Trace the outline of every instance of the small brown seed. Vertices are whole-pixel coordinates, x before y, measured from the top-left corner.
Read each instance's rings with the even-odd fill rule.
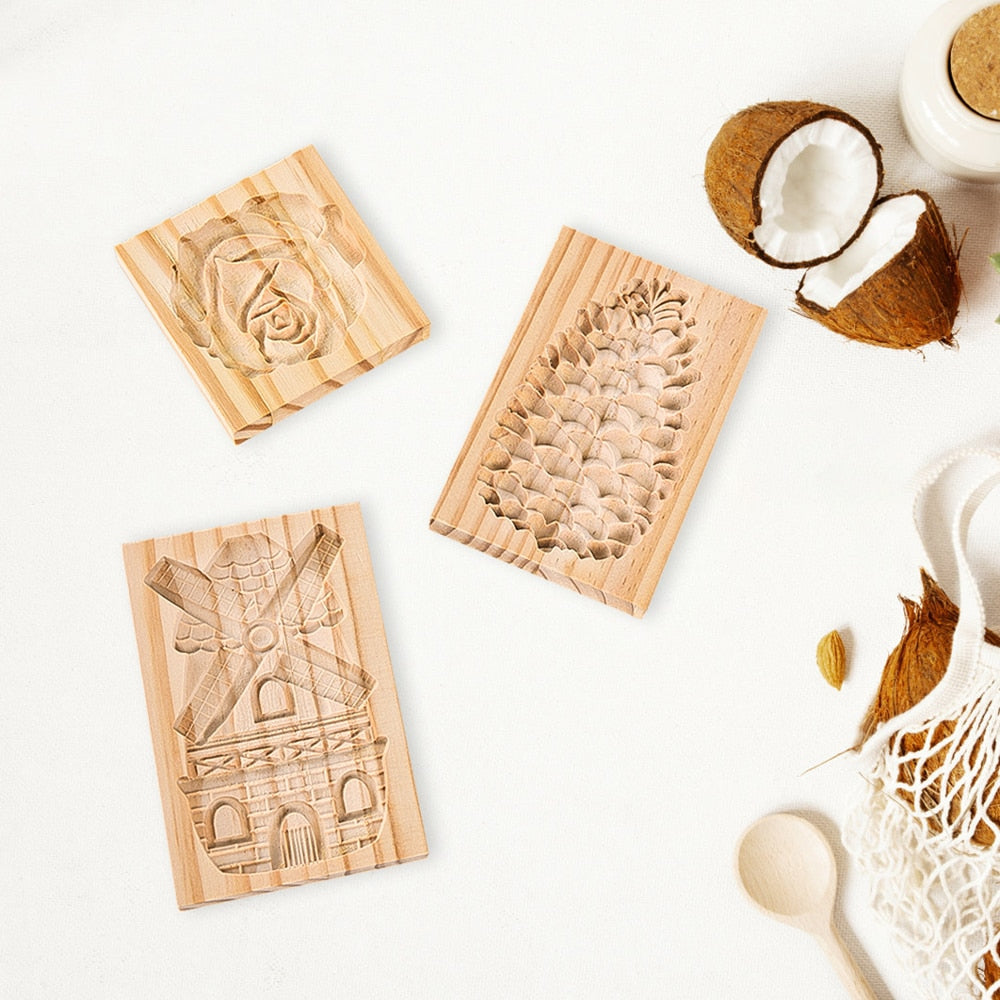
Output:
[[[822,638],[818,644],[816,654],[816,658],[821,674],[827,682],[837,690],[841,689],[846,670],[846,652],[843,640],[838,630],[833,630]]]

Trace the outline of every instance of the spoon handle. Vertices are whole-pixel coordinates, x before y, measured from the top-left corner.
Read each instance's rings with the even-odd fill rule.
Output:
[[[829,925],[816,935],[826,954],[854,1000],[878,1000],[860,970],[833,926]]]

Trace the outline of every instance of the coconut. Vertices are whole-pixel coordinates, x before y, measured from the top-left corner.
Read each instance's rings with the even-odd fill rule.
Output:
[[[861,743],[867,741],[881,725],[920,702],[941,680],[948,666],[953,638],[959,618],[959,609],[935,580],[926,571],[921,570],[923,594],[920,602],[901,597],[906,617],[906,626],[900,642],[890,654],[884,667],[878,691],[861,725]],[[926,733],[904,733],[901,738],[904,751],[916,754],[925,745]],[[940,800],[941,789],[932,783],[923,793],[922,806],[929,810],[934,808]],[[974,842],[989,846],[993,841],[993,834],[985,823],[979,823],[973,837]],[[987,809],[990,819],[1000,824],[1000,792]],[[934,736],[939,740],[954,730],[954,723],[940,723]],[[908,783],[913,781],[913,764],[901,764],[902,776]],[[989,645],[1000,646],[1000,636],[988,629],[984,638]],[[949,787],[961,777],[953,771],[949,776]],[[939,766],[943,761],[943,750],[940,759],[934,757],[930,763]]]
[[[807,270],[796,292],[796,302],[802,314],[851,339],[893,348],[916,348],[935,341],[952,344],[952,333],[962,289],[956,253],[934,200],[925,192],[915,191],[879,199],[863,232],[840,256]]]
[[[837,255],[857,237],[871,213],[883,176],[880,148],[867,127],[837,108],[808,101],[759,103],[736,114],[723,125],[707,152],[704,183],[714,212],[730,236],[745,249],[774,266],[792,268],[810,267]]]
[[[862,723],[860,738],[862,743],[870,738],[880,726],[918,703],[940,682],[948,666],[953,638],[959,618],[959,609],[926,570],[921,570],[923,594],[920,602],[901,597],[906,617],[906,625],[899,643],[890,654],[884,668],[878,691]],[[981,983],[988,988],[1000,982],[1000,968],[988,948],[976,968]],[[939,805],[943,789],[939,783],[932,783],[922,791],[920,805],[923,810],[932,811]],[[927,734],[907,732],[901,735],[903,751],[917,755],[924,745]],[[979,822],[972,838],[975,843],[988,847],[994,842],[993,834],[986,822]],[[1000,792],[986,810],[993,823],[1000,823]],[[955,730],[952,722],[939,723],[933,735],[938,742]],[[912,761],[900,764],[900,777],[907,783],[913,783],[914,771]],[[1000,636],[987,628],[984,641],[993,646],[1000,646]],[[946,794],[962,777],[960,772],[953,771],[948,775]],[[943,766],[943,752],[927,762],[930,768]],[[940,833],[940,824],[932,820],[932,830]],[[907,805],[914,808],[918,805],[911,797]]]

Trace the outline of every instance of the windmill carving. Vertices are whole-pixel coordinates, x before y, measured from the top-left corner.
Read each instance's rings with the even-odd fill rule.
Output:
[[[224,872],[245,873],[300,866],[365,847],[379,836],[385,807],[384,738],[376,738],[368,702],[375,680],[359,665],[310,638],[321,629],[336,630],[345,614],[327,579],[343,545],[339,534],[318,524],[290,553],[264,534],[249,534],[226,539],[205,571],[174,559],[162,557],[144,579],[149,588],[183,611],[173,647],[190,657],[191,689],[173,725],[184,740],[188,774],[178,782],[187,799],[198,836],[214,863]]]

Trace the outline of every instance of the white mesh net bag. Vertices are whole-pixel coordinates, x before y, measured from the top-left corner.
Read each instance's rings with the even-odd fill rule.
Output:
[[[934,576],[960,609],[947,668],[937,687],[913,707],[880,726],[862,749],[861,764],[866,779],[862,796],[852,808],[844,832],[845,846],[871,878],[873,906],[889,925],[922,996],[939,1000],[1000,998],[1000,803],[995,803],[1000,787],[1000,649],[985,643],[986,616],[977,576],[985,580],[1000,567],[1000,517],[985,515],[984,505],[1000,481],[1000,453],[966,452],[950,459],[930,475],[916,497],[915,518]],[[970,526],[979,545],[970,560]]]

